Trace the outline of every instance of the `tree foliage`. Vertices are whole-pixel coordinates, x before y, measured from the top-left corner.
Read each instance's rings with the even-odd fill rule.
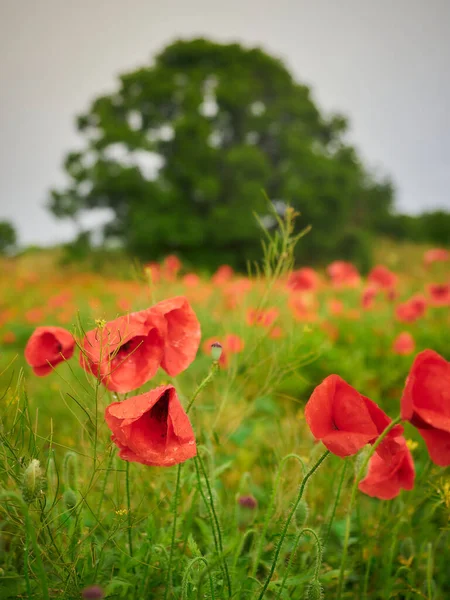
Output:
[[[309,88],[295,81],[283,63],[258,48],[247,49],[238,44],[218,44],[203,38],[190,41],[177,41],[164,49],[151,64],[121,76],[118,91],[95,100],[87,113],[78,118],[77,124],[86,141],[84,150],[67,154],[64,165],[71,181],[66,188],[52,191],[49,207],[56,216],[76,218],[80,211],[105,207],[112,209],[115,218],[104,228],[106,236],[118,236],[130,251],[148,260],[173,251],[197,263],[215,264],[226,261],[238,266],[257,256],[260,250],[260,231],[253,212],[263,216],[269,213],[263,189],[281,212],[287,202],[301,213],[303,225],[311,224],[314,230],[298,245],[304,259],[335,256],[341,244],[348,248],[355,229],[372,229],[388,215],[392,204],[393,190],[389,182],[376,180],[363,165],[355,149],[346,142],[347,120],[339,115],[323,116],[313,100]]]
[[[3,253],[12,250],[16,244],[17,239],[16,232],[14,226],[10,222],[6,221],[0,221],[0,253]]]

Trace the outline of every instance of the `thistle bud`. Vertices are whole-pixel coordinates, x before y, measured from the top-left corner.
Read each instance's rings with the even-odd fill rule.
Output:
[[[21,491],[25,503],[29,504],[33,502],[38,496],[43,494],[45,490],[45,478],[41,468],[39,460],[33,459],[25,470],[22,479]]]
[[[76,492],[70,488],[69,488],[64,492],[63,496],[63,500],[65,505],[67,509],[71,511],[74,509],[78,502]]]
[[[213,360],[213,361],[218,362],[222,354],[222,350],[223,350],[222,346],[219,342],[215,342],[211,344],[211,356]]]
[[[318,579],[313,579],[308,586],[306,594],[306,600],[322,600],[323,598],[323,589]]]

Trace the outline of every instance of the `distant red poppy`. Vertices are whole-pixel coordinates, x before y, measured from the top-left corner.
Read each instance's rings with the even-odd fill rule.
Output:
[[[151,283],[155,284],[159,282],[161,278],[161,268],[159,264],[160,263],[153,262],[149,262],[144,266],[144,270],[145,272],[149,278]]]
[[[212,283],[216,285],[221,285],[231,280],[234,275],[234,271],[231,266],[227,265],[221,265],[214,274],[211,279]]]
[[[181,268],[182,264],[179,258],[175,255],[169,255],[164,259],[162,267],[164,275],[167,279],[172,279],[176,277],[178,273]]]
[[[34,324],[38,323],[42,321],[44,317],[44,312],[42,308],[34,307],[36,308],[32,308],[25,312],[25,319],[28,323],[33,324]]]
[[[428,266],[434,262],[442,261],[446,261],[450,260],[450,253],[447,249],[436,248],[426,251],[424,254],[424,263]]]
[[[313,322],[317,320],[317,300],[311,295],[307,295],[300,293],[291,293],[288,300],[288,305],[295,319],[301,322]]]
[[[196,455],[196,447],[195,436],[190,422],[178,398],[175,388],[171,385],[158,387],[146,393],[129,398],[123,401],[110,404],[105,410],[105,420],[112,432],[112,441],[120,448],[119,456],[126,461],[135,462],[155,466],[170,466],[181,463]]]
[[[3,334],[2,339],[3,344],[13,344],[16,340],[16,336],[14,332],[12,331],[7,331]]]
[[[408,332],[401,332],[396,338],[393,343],[392,349],[394,353],[401,355],[406,355],[410,354],[414,351],[415,347],[415,342],[413,336]]]
[[[80,355],[80,364],[84,369],[93,373],[108,389],[121,393],[129,392],[141,386],[154,376],[162,361],[164,354],[166,324],[163,315],[146,310],[125,315],[107,323],[101,328],[88,331],[82,343],[82,351]]]
[[[445,306],[450,305],[450,284],[430,284],[428,287],[428,294],[430,298],[430,303],[434,306]]]
[[[407,378],[401,401],[401,414],[403,419],[409,421],[416,427],[426,443],[431,460],[437,465],[450,466],[450,363],[437,353],[428,349],[419,353],[415,358]]]
[[[189,273],[185,275],[184,276],[182,280],[185,286],[188,287],[195,287],[199,285],[201,280],[200,281],[200,277],[197,274],[193,273]]]
[[[276,306],[268,309],[249,309],[247,312],[247,323],[250,325],[257,325],[265,327],[270,327],[279,316],[279,310]]]
[[[363,291],[361,297],[361,304],[364,310],[368,310],[372,308],[376,297],[378,293],[378,288],[371,286],[367,286]]]
[[[336,298],[332,298],[327,302],[327,306],[330,313],[331,314],[335,316],[338,316],[342,314],[344,309],[344,305],[342,301]]]
[[[228,308],[233,309],[241,304],[245,296],[250,290],[252,287],[252,282],[247,278],[239,278],[239,279],[232,281],[225,285],[223,293],[224,293],[226,304]]]
[[[126,312],[130,310],[132,306],[130,300],[124,297],[117,299],[116,304],[119,310],[123,311],[121,312]]]
[[[325,446],[336,455],[343,457],[355,454],[363,447],[377,438],[379,430],[371,414],[370,409],[364,397],[338,375],[329,375],[321,384],[316,387],[306,405],[305,410],[305,418],[315,438],[322,441]]]
[[[389,290],[393,288],[397,285],[398,280],[398,276],[386,267],[382,265],[376,265],[370,272],[367,278],[368,282],[376,288],[380,288],[385,290]]]
[[[358,271],[352,263],[344,261],[333,261],[327,268],[327,273],[331,279],[333,286],[337,288],[356,287],[359,285],[361,277]]]
[[[403,437],[397,437],[392,441],[395,446],[395,451],[389,460],[385,460],[380,454],[376,453],[372,456],[369,462],[367,475],[359,484],[359,490],[370,496],[385,500],[390,500],[399,495],[401,489],[412,490],[414,486],[415,472],[412,456]]]
[[[73,295],[71,291],[67,290],[59,293],[59,294],[50,297],[47,302],[49,308],[53,308],[52,309],[64,307],[72,300]]]
[[[63,328],[50,326],[44,327],[37,327],[27,342],[24,353],[26,361],[32,368],[35,374],[39,376],[43,376],[47,375],[60,363],[71,358],[73,354],[75,345],[75,341],[71,333]]]
[[[278,339],[283,337],[284,333],[283,334],[283,329],[279,326],[274,326],[271,330],[269,334],[269,337],[272,339]]]
[[[420,294],[416,294],[404,303],[397,305],[395,311],[396,317],[399,321],[408,323],[416,321],[424,315],[426,311],[427,305],[427,301],[425,297]]]
[[[288,288],[294,291],[313,291],[317,289],[320,284],[320,280],[319,276],[315,270],[308,267],[304,267],[299,269],[292,272],[289,277],[287,283]]]
[[[201,332],[200,324],[194,311],[187,300],[184,296],[179,296],[159,302],[147,311],[151,314],[163,315],[166,325],[164,336],[164,353],[161,363],[161,367],[171,376],[176,376],[188,367],[195,358],[200,344]]]

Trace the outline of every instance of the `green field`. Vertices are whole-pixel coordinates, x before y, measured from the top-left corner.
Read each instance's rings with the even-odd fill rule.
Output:
[[[450,360],[449,303],[433,301],[428,284],[449,282],[449,262],[423,264],[424,247],[378,244],[376,259],[398,275],[392,293],[378,289],[370,305],[362,305],[362,296],[368,285],[364,277],[352,287],[334,286],[325,270],[317,271],[317,286],[310,290],[293,290],[286,285],[292,264],[289,237],[270,241],[264,263],[248,277],[211,278],[165,267],[158,273],[117,259],[103,259],[103,274],[92,273],[87,266],[59,266],[55,252],[36,253],[1,261],[0,345],[0,598],[82,598],[89,586],[100,586],[105,598],[322,598],[338,598],[341,577],[341,599],[450,599],[449,550],[450,471],[431,462],[423,439],[411,424],[405,423],[405,435],[417,472],[413,491],[402,490],[393,500],[380,500],[359,492],[349,514],[352,485],[368,451],[343,459],[330,453],[309,480],[291,520],[289,516],[302,482],[302,465],[311,470],[326,449],[312,437],[303,410],[314,388],[329,374],[338,374],[363,395],[372,399],[393,419],[399,415],[403,385],[416,354],[428,348]],[[185,371],[173,378],[160,368],[154,377],[128,397],[171,382],[185,408],[206,377],[212,376],[200,390],[189,413],[196,439],[198,456],[176,467],[157,467],[121,460],[104,419],[105,407],[126,396],[109,391],[79,365],[78,354],[45,377],[36,377],[24,359],[24,346],[37,325],[65,327],[81,341],[83,333],[128,312],[143,310],[161,301],[181,295],[187,297],[201,324],[201,340],[196,358]],[[396,308],[416,294],[425,296],[425,313],[407,322],[399,320]],[[415,349],[404,355],[394,352],[393,342],[402,331],[412,334]],[[227,358],[217,370],[210,355],[209,342],[222,341]]]

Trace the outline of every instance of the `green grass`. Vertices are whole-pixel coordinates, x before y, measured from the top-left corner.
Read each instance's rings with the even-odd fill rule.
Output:
[[[381,299],[373,311],[360,311],[360,290],[335,291],[326,285],[318,293],[317,321],[307,323],[296,320],[288,308],[284,277],[292,265],[288,230],[285,236],[269,243],[265,265],[249,291],[230,306],[228,292],[206,280],[191,289],[179,279],[149,287],[144,281],[129,282],[52,268],[49,260],[38,269],[39,257],[4,262],[0,285],[2,290],[0,376],[0,598],[80,598],[84,587],[101,585],[107,598],[260,598],[269,574],[273,571],[263,598],[317,598],[319,580],[326,598],[336,598],[351,491],[360,456],[344,460],[330,454],[312,476],[287,528],[286,525],[302,484],[303,466],[307,473],[323,456],[324,446],[315,443],[304,419],[303,408],[312,390],[330,373],[339,374],[362,393],[372,398],[394,419],[398,414],[402,387],[414,356],[397,356],[391,350],[392,341],[402,329],[412,332],[418,351],[431,347],[448,359],[449,307],[430,308],[423,320],[407,325],[395,321],[392,304]],[[119,460],[103,417],[106,406],[117,399],[83,372],[75,358],[45,378],[35,378],[23,358],[23,347],[36,324],[57,324],[71,329],[79,320],[85,329],[94,328],[94,318],[112,319],[121,312],[116,300],[128,300],[135,311],[180,293],[188,295],[202,325],[202,340],[234,332],[245,341],[244,352],[232,356],[228,368],[220,370],[200,392],[189,414],[196,434],[199,457],[174,468],[148,467]],[[450,597],[450,579],[448,566],[450,490],[447,471],[430,463],[425,445],[412,426],[405,424],[405,435],[411,442],[416,469],[416,487],[391,501],[380,501],[358,493],[352,510],[342,598],[414,600],[420,598],[438,600]],[[426,272],[416,258],[412,267],[400,247],[388,247],[382,260],[400,273],[400,301],[423,288],[426,282],[445,278],[443,265]],[[141,391],[171,380],[185,407],[211,369],[211,358],[200,349],[190,368],[172,381],[162,370]],[[272,339],[265,328],[246,325],[246,310],[261,305],[279,307],[282,338]],[[34,458],[40,461],[42,479],[35,479],[36,498],[27,505],[22,498],[24,472]],[[343,300],[346,314],[330,316],[327,302],[336,296]],[[56,308],[48,299],[67,290],[72,296]],[[255,510],[241,506],[236,499],[250,495],[258,501]],[[37,306],[41,312],[39,322],[32,323],[26,313]],[[337,339],[330,339],[323,322],[339,331]],[[286,533],[284,543],[277,550],[282,530]]]

